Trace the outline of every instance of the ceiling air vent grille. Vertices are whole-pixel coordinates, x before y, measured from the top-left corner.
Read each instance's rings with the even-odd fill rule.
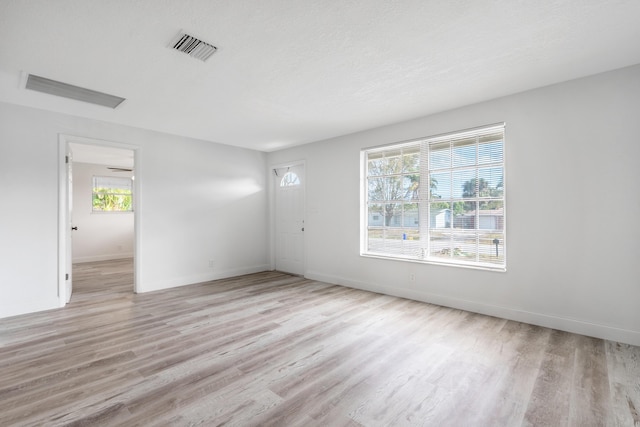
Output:
[[[187,54],[199,60],[205,61],[218,50],[216,47],[185,33],[179,33],[178,35],[171,44],[171,48]]]

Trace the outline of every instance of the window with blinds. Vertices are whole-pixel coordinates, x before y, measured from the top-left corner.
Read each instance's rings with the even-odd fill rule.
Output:
[[[501,124],[398,144],[363,150],[364,174],[364,198],[362,255],[498,269],[506,268],[505,248],[504,124]]]
[[[132,189],[133,185],[132,178],[128,177],[93,176],[92,199],[92,210],[95,212],[130,212],[133,210]]]

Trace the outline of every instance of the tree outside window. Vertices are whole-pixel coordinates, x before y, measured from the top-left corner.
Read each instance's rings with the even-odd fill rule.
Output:
[[[101,177],[97,176],[93,178],[92,201],[92,210],[98,212],[130,212],[133,210],[132,189],[132,179],[120,177]]]

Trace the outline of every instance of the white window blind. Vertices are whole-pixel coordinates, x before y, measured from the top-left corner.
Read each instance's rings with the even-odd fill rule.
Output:
[[[132,187],[132,179],[127,177],[98,176],[93,176],[93,188],[123,189],[131,191]]]
[[[505,248],[504,124],[434,137],[408,143],[396,144],[363,151],[364,163],[365,205],[362,254],[376,256],[500,269],[504,269],[506,265]]]

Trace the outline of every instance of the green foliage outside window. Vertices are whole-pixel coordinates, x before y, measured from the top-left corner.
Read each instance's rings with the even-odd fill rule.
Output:
[[[131,189],[105,188],[94,188],[93,191],[92,203],[93,211],[132,211],[132,194]]]

